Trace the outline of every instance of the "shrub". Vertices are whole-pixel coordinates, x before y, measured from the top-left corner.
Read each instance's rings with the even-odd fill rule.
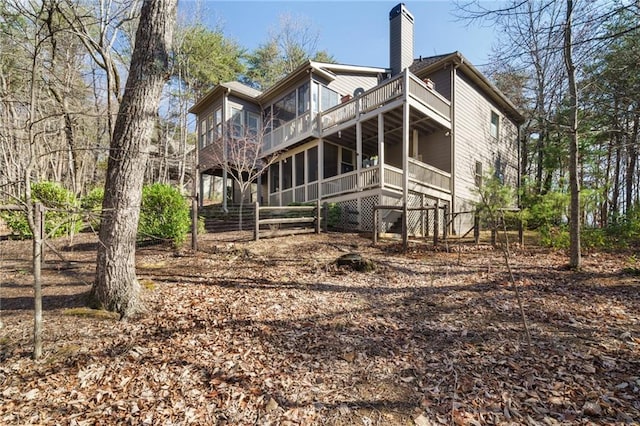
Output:
[[[32,184],[31,190],[33,201],[42,203],[46,208],[44,220],[45,232],[49,237],[58,237],[71,234],[79,231],[82,227],[82,222],[79,215],[75,212],[79,206],[77,199],[72,192],[64,188],[58,183],[45,181]],[[14,235],[20,238],[31,238],[32,234],[29,228],[27,219],[24,212],[10,212],[3,214],[3,218]]]
[[[339,224],[341,220],[341,215],[342,213],[340,205],[336,203],[328,203],[327,224],[328,228],[336,228]]]
[[[188,204],[177,189],[167,185],[157,183],[143,187],[142,201],[138,231],[138,241],[152,239],[171,240],[177,248],[185,241],[191,225],[190,209]]]
[[[103,200],[104,196],[104,188],[100,187],[96,187],[89,192],[86,196],[82,198],[81,202],[81,206],[88,216],[88,223],[92,230],[99,229],[101,217],[102,205]]]

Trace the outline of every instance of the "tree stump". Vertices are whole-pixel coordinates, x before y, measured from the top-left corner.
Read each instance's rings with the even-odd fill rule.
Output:
[[[364,258],[358,253],[348,253],[341,256],[335,261],[338,266],[346,266],[356,271],[361,272],[370,272],[375,270],[375,263],[372,261]]]

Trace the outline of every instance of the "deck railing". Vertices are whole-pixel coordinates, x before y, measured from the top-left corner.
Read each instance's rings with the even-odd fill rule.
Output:
[[[373,166],[375,167],[364,168],[360,173],[360,181],[359,181],[361,189],[367,189],[373,187],[379,186],[380,182],[380,166]]]
[[[403,92],[403,75],[401,74],[382,85],[369,90],[356,100],[360,100],[361,104],[360,108],[362,112],[367,112],[372,110],[401,96]]]
[[[419,184],[433,187],[439,189],[450,190],[450,181],[451,175],[448,173],[434,167],[411,158],[409,158],[409,179],[414,182]]]
[[[404,177],[403,170],[389,165],[364,168],[325,179],[321,183],[322,199],[361,190],[365,190],[381,186],[381,176],[384,176],[384,186],[396,190],[402,190]],[[436,168],[413,159],[409,159],[409,179],[412,184],[434,188],[442,191],[449,192],[450,174]],[[319,182],[312,183],[270,194],[269,199],[270,205],[277,205],[281,202],[283,206],[295,202],[308,202],[318,200]]]
[[[427,87],[427,85],[412,74],[409,74],[409,92],[411,96],[419,100],[444,118],[448,120],[450,119],[450,102],[440,94]]]
[[[357,171],[353,171],[348,173],[339,175],[325,180],[322,183],[322,193],[323,197],[327,196],[331,196],[353,191],[356,187],[357,181]]]
[[[389,165],[384,165],[384,185],[387,186],[392,187],[396,189],[402,189],[403,185],[403,172],[402,170]]]
[[[277,149],[284,149],[288,144],[288,142],[297,139],[302,135],[310,133],[314,127],[314,121],[311,117],[311,112],[308,112],[284,124],[268,133],[264,137],[264,152],[268,152]]]
[[[274,150],[286,148],[290,143],[318,129],[322,131],[356,118],[359,113],[366,113],[402,97],[407,90],[404,86],[404,74],[399,74],[391,79],[346,102],[337,105],[321,113],[316,119],[308,112],[284,124],[264,136],[264,152],[270,152]],[[450,119],[450,102],[432,89],[428,88],[426,84],[409,72],[409,79],[408,95],[422,103],[439,115],[448,120]]]

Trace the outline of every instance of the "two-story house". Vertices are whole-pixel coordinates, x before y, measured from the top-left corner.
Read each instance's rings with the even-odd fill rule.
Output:
[[[390,68],[322,63],[307,61],[263,93],[236,82],[218,85],[189,110],[197,116],[199,143],[199,171],[203,174],[226,175],[219,165],[211,161],[211,149],[219,149],[213,138],[227,138],[225,123],[258,128],[266,122],[268,127],[262,133],[262,156],[278,153],[278,158],[258,182],[256,198],[264,204],[277,205],[318,201],[336,203],[342,208],[342,226],[348,229],[372,231],[374,206],[446,206],[449,212],[470,210],[477,197],[475,190],[480,184],[484,173],[493,170],[507,183],[516,187],[519,182],[519,126],[523,117],[508,99],[459,52],[415,59],[413,51],[413,17],[404,4],[399,4],[390,11]],[[408,211],[405,224],[410,234],[419,235],[430,231],[421,211]],[[399,211],[380,210],[380,231],[391,229],[403,217]],[[464,232],[471,223],[457,223],[458,231]],[[230,194],[223,190],[224,203]]]

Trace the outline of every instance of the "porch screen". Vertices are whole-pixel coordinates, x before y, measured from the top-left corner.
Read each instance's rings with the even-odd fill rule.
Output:
[[[290,189],[292,186],[293,171],[292,165],[293,161],[293,157],[289,157],[282,161],[282,181],[283,189]]]
[[[324,178],[327,178],[335,176],[338,174],[338,146],[332,144],[326,143],[324,147]]]
[[[295,155],[295,170],[296,174],[295,179],[295,185],[298,186],[304,185],[305,181],[305,169],[304,156],[304,152],[301,152]]]
[[[270,179],[270,192],[273,193],[278,191],[279,189],[279,170],[280,164],[281,163],[277,162],[270,166],[270,171],[269,175]]]
[[[307,168],[308,182],[314,182],[318,180],[318,147],[312,147],[307,152]]]

